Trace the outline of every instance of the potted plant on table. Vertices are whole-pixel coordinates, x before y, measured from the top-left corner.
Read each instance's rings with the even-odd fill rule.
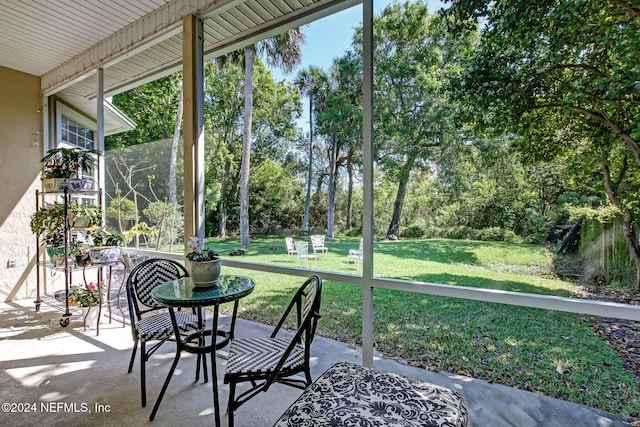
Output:
[[[93,183],[92,179],[83,175],[90,175],[96,162],[95,156],[102,154],[97,150],[86,150],[78,148],[56,148],[48,151],[42,160],[43,166],[41,177],[45,191],[63,191],[65,187],[71,190],[88,190],[92,189]]]
[[[193,284],[197,287],[208,287],[213,286],[217,283],[221,270],[221,261],[216,251],[210,248],[206,248],[204,240],[194,236],[187,241],[187,246],[193,250],[186,255]]]
[[[71,288],[72,293],[69,297],[69,305],[81,307],[83,319],[85,326],[93,326],[97,325],[101,302],[105,300],[106,294],[106,290],[103,282],[94,283],[92,282],[85,284],[72,285]]]
[[[94,246],[89,248],[89,254],[92,263],[103,264],[114,262],[118,260],[121,250],[120,246],[125,243],[124,237],[119,233],[106,231],[100,228],[95,228],[88,233]]]

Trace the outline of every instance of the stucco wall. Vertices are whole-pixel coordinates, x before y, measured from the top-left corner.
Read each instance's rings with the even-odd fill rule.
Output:
[[[35,256],[35,238],[29,228],[30,215],[35,211],[35,189],[40,187],[39,171],[42,154],[42,98],[40,94],[40,78],[5,68],[0,67],[0,240],[0,301],[35,297],[36,291]],[[16,263],[10,265],[10,260]]]

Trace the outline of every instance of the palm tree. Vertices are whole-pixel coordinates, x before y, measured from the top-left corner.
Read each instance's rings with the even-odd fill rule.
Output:
[[[322,70],[315,66],[311,66],[307,69],[304,69],[300,71],[294,81],[294,83],[300,90],[302,94],[307,96],[309,100],[309,143],[308,176],[305,203],[304,216],[301,231],[302,235],[308,235],[308,228],[312,181],[313,161],[313,130],[314,124],[313,119],[314,105],[316,101],[320,82],[326,78]]]
[[[230,60],[237,62],[242,62],[245,73],[245,103],[243,121],[243,140],[240,179],[240,223],[241,245],[246,248],[250,247],[249,228],[249,203],[248,198],[252,133],[253,93],[253,67],[256,54],[261,55],[269,66],[281,68],[285,73],[291,72],[302,61],[302,52],[301,47],[305,40],[302,29],[296,28],[259,42],[254,45],[249,45],[244,48],[242,60],[239,58],[238,51],[227,56],[219,59],[220,64]]]
[[[347,216],[346,224],[348,229],[352,225],[350,216],[353,186],[353,172],[351,163],[353,159],[353,149],[359,144],[362,126],[361,121],[361,80],[360,63],[351,53],[347,53],[344,57],[335,59],[328,74],[318,86],[316,106],[316,123],[318,133],[326,135],[326,139],[330,144],[328,148],[329,158],[329,173],[327,215],[327,234],[330,239],[334,237],[335,195],[338,184],[338,167],[346,164],[349,177]],[[341,150],[348,152],[347,157],[340,154]]]

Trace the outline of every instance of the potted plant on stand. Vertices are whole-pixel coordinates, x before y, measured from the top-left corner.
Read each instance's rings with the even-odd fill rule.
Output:
[[[46,246],[48,255],[57,266],[60,261],[64,263],[65,228],[65,209],[63,203],[55,202],[41,207],[31,216],[30,227],[33,233],[38,236],[44,235],[44,242]],[[67,206],[67,213],[69,221],[69,228],[76,227],[81,228],[94,226],[101,223],[101,212],[99,206],[87,206],[74,203]]]
[[[187,245],[192,251],[186,255],[193,284],[197,287],[210,287],[216,285],[221,271],[221,261],[216,251],[209,248],[205,248],[204,240],[197,237],[192,237],[188,240]]]
[[[85,150],[77,148],[56,148],[48,151],[42,160],[43,166],[41,177],[45,191],[63,191],[65,187],[71,190],[91,190],[93,185],[93,180],[89,177],[85,177],[81,174],[90,175],[96,161],[95,156],[100,155],[100,151],[96,150]]]
[[[120,255],[121,250],[120,246],[125,243],[124,237],[119,233],[106,231],[100,228],[89,231],[89,236],[92,240],[93,246],[89,248],[89,254],[92,263],[105,264],[117,261]]]
[[[82,315],[85,327],[90,326],[96,326],[99,320],[100,306],[106,295],[104,282],[95,283],[91,282],[87,284],[72,285],[71,288],[72,293],[69,297],[69,305],[81,307]]]

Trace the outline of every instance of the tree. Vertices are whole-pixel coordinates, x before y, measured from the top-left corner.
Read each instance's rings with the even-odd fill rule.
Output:
[[[448,70],[457,67],[469,46],[468,37],[446,38],[438,20],[431,16],[426,5],[421,2],[407,2],[403,4],[393,4],[384,9],[380,16],[374,18],[374,93],[376,133],[375,149],[379,158],[379,163],[388,177],[396,182],[398,186],[393,208],[393,214],[386,234],[387,238],[397,238],[400,234],[400,227],[403,204],[410,178],[416,168],[426,167],[434,148],[442,144],[446,133],[455,131],[447,127],[452,121],[454,107],[444,84]]]
[[[315,66],[311,66],[307,69],[301,70],[294,81],[295,85],[299,88],[302,94],[307,96],[309,100],[309,147],[308,170],[308,176],[306,188],[306,194],[303,221],[301,229],[301,235],[308,235],[309,212],[311,197],[311,191],[313,172],[313,149],[314,107],[318,93],[321,80],[325,78],[321,69]]]
[[[176,73],[113,96],[113,103],[137,124],[131,131],[105,137],[106,150],[171,138],[175,126],[181,88],[181,73]]]
[[[245,92],[245,102],[243,120],[243,139],[240,178],[240,225],[241,245],[248,248],[250,244],[249,231],[249,187],[250,161],[252,137],[253,93],[253,73],[254,61],[256,54],[264,56],[268,65],[282,68],[285,72],[289,72],[301,62],[301,46],[304,41],[304,33],[299,29],[293,29],[244,48]]]
[[[242,135],[240,125],[243,120],[243,71],[241,65],[233,61],[218,61],[217,65],[211,64],[206,69],[205,93],[206,163],[206,196],[207,206],[216,206],[210,212],[217,215],[217,223],[218,237],[224,237],[228,226],[237,229],[239,225],[238,208]],[[299,91],[294,85],[286,81],[276,82],[261,60],[257,59],[254,65],[253,79],[255,83],[252,119],[252,163],[257,167],[267,159],[279,162],[286,162],[291,149],[292,142],[296,137],[295,120],[300,116],[301,108]],[[249,219],[260,217],[261,211],[251,212]],[[254,192],[260,190],[252,189],[249,202]]]
[[[339,187],[339,166],[345,166],[348,173],[348,192],[346,228],[351,228],[351,219],[353,184],[353,153],[361,147],[362,123],[362,69],[360,61],[354,52],[350,51],[341,57],[334,59],[331,69],[320,89],[318,101],[317,125],[320,133],[326,136],[329,146],[327,150],[329,154],[329,173],[327,215],[327,233],[329,238],[334,238],[335,208],[336,193]],[[340,154],[346,151],[346,155]]]
[[[640,12],[630,2],[619,0],[587,0],[567,2],[545,0],[527,4],[514,0],[498,2],[476,0],[472,1],[456,1],[446,14],[456,18],[450,35],[462,34],[465,28],[474,28],[482,21],[480,43],[462,78],[457,82],[460,96],[475,109],[471,113],[480,126],[535,136],[520,148],[535,157],[556,155],[569,147],[558,144],[554,137],[559,129],[571,129],[581,143],[592,144],[591,152],[601,154],[589,157],[591,164],[601,170],[603,194],[610,203],[618,209],[622,218],[626,241],[638,270],[638,285],[640,289],[640,248],[637,235],[640,195],[629,185],[615,185],[635,180],[640,172],[640,102],[640,93],[637,78],[640,61],[637,54],[640,49]],[[549,116],[556,117],[557,128],[544,128],[548,135],[541,135],[540,124],[547,121]],[[606,129],[614,139],[602,132]]]
[[[157,201],[151,203],[145,208],[143,212],[148,219],[155,225],[156,236],[156,244],[155,249],[160,250],[163,244],[172,244],[175,239],[180,235],[180,230],[183,230],[184,219],[182,213],[182,208],[180,205]]]

